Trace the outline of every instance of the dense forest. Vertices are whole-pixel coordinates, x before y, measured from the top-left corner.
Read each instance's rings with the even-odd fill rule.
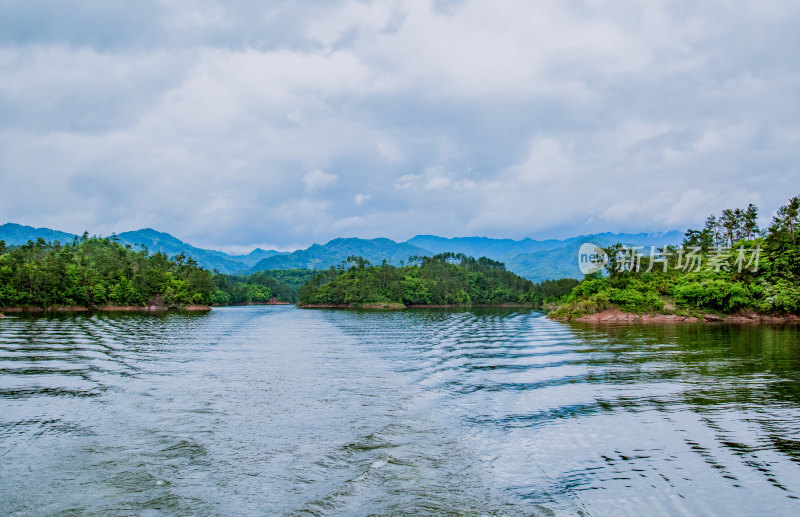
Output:
[[[292,269],[294,270],[267,270],[244,276],[230,275],[215,275],[214,280],[214,289],[212,295],[212,304],[217,305],[226,305],[279,302],[284,303],[295,303],[298,289],[319,272],[312,270]]]
[[[379,266],[374,266],[366,259],[359,257],[350,257],[338,267],[325,270],[315,276],[299,290],[297,298],[300,305],[315,305],[361,307],[378,306],[471,305],[538,304],[557,299],[570,291],[577,281],[569,279],[535,284],[506,270],[503,263],[486,258],[475,259],[461,254],[443,253],[430,257],[411,257],[407,266],[395,267],[385,261]]]
[[[106,306],[141,306],[151,303],[173,307],[210,303],[213,286],[211,273],[199,267],[193,259],[181,254],[171,259],[162,253],[150,254],[145,247],[137,250],[129,246],[124,246],[110,238],[91,238],[84,234],[83,238],[76,238],[69,243],[37,241],[10,248],[0,241],[0,308],[25,306],[43,308],[58,306],[77,306],[91,308]]]
[[[150,254],[146,247],[134,248],[130,245],[121,245],[114,237],[106,238],[89,237],[86,233],[82,238],[76,238],[66,244],[57,241],[49,243],[42,239],[19,246],[9,247],[0,239],[0,309],[14,307],[29,307],[41,309],[73,306],[91,308],[129,306],[143,306],[150,304],[173,308],[191,305],[221,305],[280,302],[291,303],[295,301],[298,288],[314,276],[315,271],[299,270],[265,271],[245,276],[214,274],[198,266],[196,261],[182,253],[170,258],[162,252]]]
[[[800,196],[796,196],[778,210],[767,229],[758,227],[758,208],[752,204],[745,208],[724,210],[719,216],[710,216],[702,229],[688,229],[682,246],[656,250],[634,250],[618,245],[605,250],[609,258],[604,275],[599,272],[588,276],[570,294],[561,308],[550,315],[555,318],[568,319],[613,308],[636,313],[662,313],[698,316],[704,313],[729,314],[739,312],[752,312],[762,314],[800,314]]]

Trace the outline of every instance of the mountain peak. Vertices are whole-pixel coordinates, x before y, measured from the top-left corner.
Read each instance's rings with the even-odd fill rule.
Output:
[[[605,246],[620,242],[630,245],[650,245],[677,244],[683,239],[683,232],[675,230],[665,232],[630,234],[608,232],[574,237],[562,240],[498,239],[487,237],[462,237],[448,238],[431,235],[418,235],[405,242],[399,242],[383,237],[367,239],[352,237],[342,237],[330,240],[325,244],[314,244],[305,249],[288,253],[256,248],[247,255],[235,256],[218,251],[198,248],[182,241],[168,233],[157,231],[151,227],[117,234],[120,244],[145,245],[151,252],[162,251],[170,257],[182,253],[195,259],[203,267],[225,273],[252,272],[268,269],[318,269],[340,264],[349,256],[361,256],[378,265],[385,259],[391,263],[398,264],[414,255],[432,255],[444,252],[462,253],[478,258],[483,256],[504,262],[509,270],[536,281],[552,278],[580,277],[575,258],[577,246],[586,241]],[[0,226],[0,239],[13,246],[43,238],[48,241],[58,240],[64,243],[72,241],[76,235],[44,228],[36,228],[8,222]]]
[[[137,230],[123,232],[117,235],[132,235],[147,236],[163,238],[168,238],[178,240],[180,240],[170,234],[165,232],[161,232],[157,230],[148,227]]]

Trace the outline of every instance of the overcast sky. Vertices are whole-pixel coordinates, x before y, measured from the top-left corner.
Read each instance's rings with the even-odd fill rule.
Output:
[[[291,249],[341,236],[408,238],[420,233],[456,236],[559,238],[600,231],[657,231],[698,226],[709,213],[754,202],[766,217],[800,190],[800,6],[796,0],[578,1],[226,1],[0,0],[0,223],[8,221],[69,231],[105,234],[151,226],[198,245],[246,252],[256,246]]]

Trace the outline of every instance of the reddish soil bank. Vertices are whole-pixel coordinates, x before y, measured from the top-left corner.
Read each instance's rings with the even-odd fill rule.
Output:
[[[597,313],[574,318],[570,321],[594,323],[687,323],[710,322],[739,323],[759,323],[778,324],[783,323],[800,324],[800,315],[763,315],[755,313],[740,313],[728,315],[720,315],[704,314],[701,318],[696,317],[665,314],[639,314],[624,312],[617,309],[607,309]]]

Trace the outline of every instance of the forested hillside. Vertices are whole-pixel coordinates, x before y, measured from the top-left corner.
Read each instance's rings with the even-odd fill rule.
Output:
[[[267,270],[243,276],[231,275],[218,275],[214,277],[215,288],[211,297],[214,305],[279,303],[295,303],[298,289],[319,272],[312,270]]]
[[[56,306],[76,306],[93,308],[110,305],[119,306],[140,306],[156,301],[170,307],[210,303],[213,286],[211,273],[197,266],[195,261],[182,255],[170,259],[163,253],[150,254],[145,250],[136,250],[124,246],[108,238],[77,238],[63,245],[59,242],[47,243],[42,239],[12,248],[0,240],[0,308],[27,306],[45,308]]]
[[[369,261],[360,257],[349,257],[339,268],[332,268],[317,275],[298,291],[298,303],[302,305],[345,306],[350,307],[452,305],[460,306],[518,304],[529,305],[540,304],[550,299],[555,299],[566,294],[577,281],[565,280],[537,285],[506,270],[504,264],[487,258],[474,259],[461,254],[445,253],[429,257],[411,257],[408,265],[401,267],[393,266],[385,261],[379,266],[372,266]]]
[[[258,248],[246,255],[232,255],[214,250],[199,248],[183,241],[167,233],[147,228],[110,235],[110,239],[124,245],[129,245],[137,251],[143,246],[147,248],[150,253],[161,252],[170,257],[183,254],[185,257],[194,259],[198,265],[206,269],[226,274],[230,274],[246,271],[260,260],[282,253],[272,250],[265,250]],[[53,242],[58,241],[63,244],[72,242],[79,235],[43,228],[36,228],[13,223],[0,224],[0,240],[5,240],[7,246],[15,246],[25,244],[29,241],[37,242],[40,238],[47,242]],[[83,236],[89,238],[88,231]]]

